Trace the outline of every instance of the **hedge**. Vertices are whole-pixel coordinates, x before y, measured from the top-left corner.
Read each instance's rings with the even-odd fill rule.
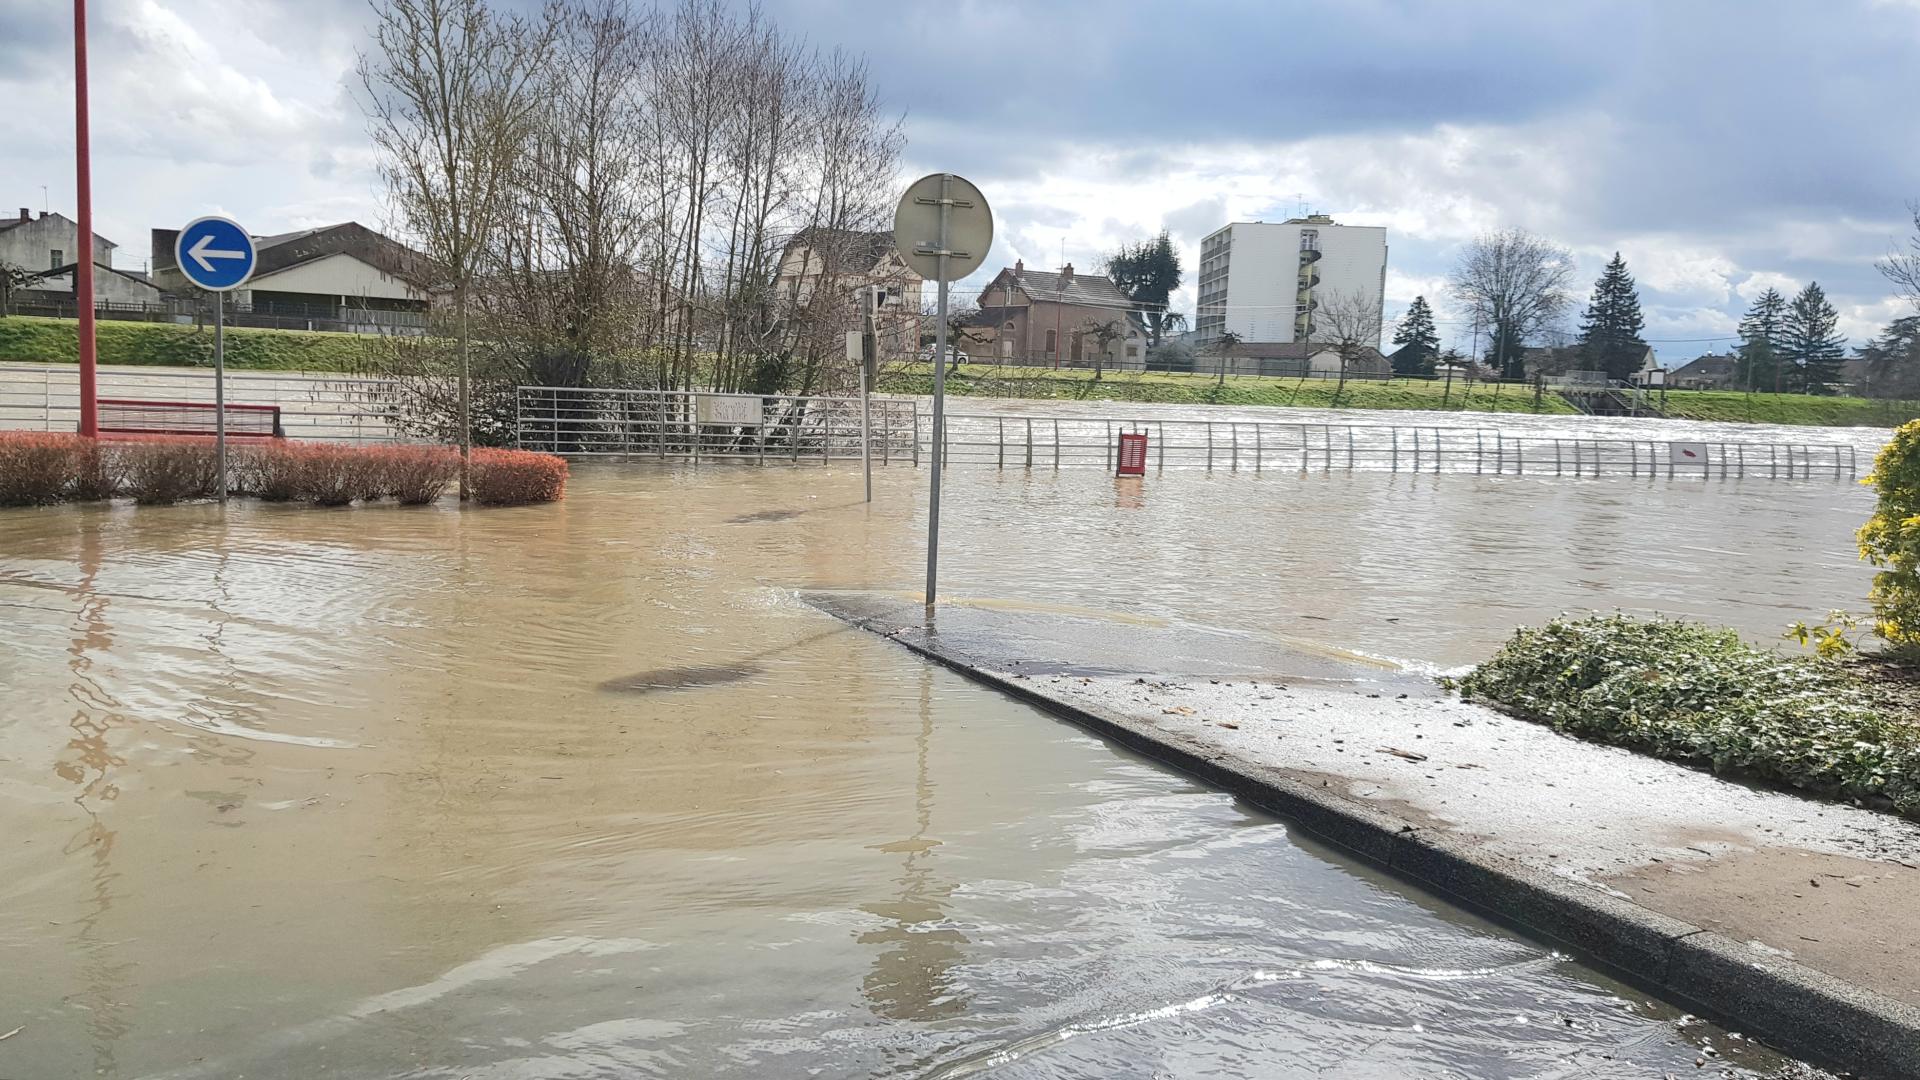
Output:
[[[217,496],[218,484],[214,445],[211,439],[186,437],[99,442],[71,434],[0,432],[0,506],[21,506],[127,497],[140,504],[159,505]],[[272,501],[302,501],[325,507],[392,498],[405,505],[435,502],[457,478],[461,461],[455,448],[431,445],[361,446],[278,440],[229,444],[229,493]],[[483,505],[514,505],[557,500],[565,495],[566,462],[554,456],[520,451],[475,450],[471,490]]]
[[[1677,621],[1610,616],[1555,619],[1542,627],[1521,629],[1494,657],[1457,682],[1461,694],[1580,737],[1823,794],[1890,808],[1920,818],[1920,727],[1855,669],[1837,662],[1760,650],[1744,643],[1734,631]]]

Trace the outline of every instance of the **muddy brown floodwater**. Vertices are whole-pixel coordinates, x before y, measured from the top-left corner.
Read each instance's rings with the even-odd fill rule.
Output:
[[[1323,848],[1265,816],[832,621],[795,599],[797,588],[913,589],[919,579],[921,472],[883,472],[869,510],[850,471],[582,467],[564,504],[523,510],[73,507],[0,512],[0,965],[0,1077],[66,1077],[1525,1076],[1812,1075],[1799,1066]],[[1764,636],[1790,616],[1855,601],[1866,580],[1845,547],[1863,495],[1835,484],[1477,480],[1471,477],[1168,475],[1126,485],[1092,473],[955,473],[948,489],[946,580],[956,598],[1172,621],[1453,665],[1478,657],[1514,623],[1568,606],[1650,608],[1722,617]]]

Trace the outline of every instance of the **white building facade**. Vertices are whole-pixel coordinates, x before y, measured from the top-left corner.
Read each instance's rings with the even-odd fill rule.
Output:
[[[1196,339],[1204,345],[1230,332],[1241,342],[1286,343],[1314,341],[1316,309],[1331,298],[1353,296],[1377,312],[1383,307],[1387,248],[1385,227],[1338,225],[1330,216],[1316,214],[1279,223],[1239,222],[1225,226],[1203,239],[1197,281]]]

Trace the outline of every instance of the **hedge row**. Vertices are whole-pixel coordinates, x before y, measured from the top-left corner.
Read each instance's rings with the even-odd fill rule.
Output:
[[[159,505],[216,497],[219,486],[214,444],[206,438],[157,438],[134,441],[98,441],[68,434],[0,432],[0,507],[128,497],[143,505]],[[302,501],[326,507],[391,498],[409,506],[438,500],[460,473],[459,452],[446,446],[354,446],[277,440],[229,445],[228,493],[271,501]],[[474,449],[468,491],[482,505],[514,505],[554,501],[565,495],[566,461],[553,456],[513,450]]]
[[[1457,682],[1461,694],[1580,737],[1832,796],[1890,808],[1920,818],[1920,729],[1856,672],[1840,663],[1755,649],[1732,631],[1676,621],[1615,616],[1555,619],[1542,627],[1520,630],[1494,657]]]

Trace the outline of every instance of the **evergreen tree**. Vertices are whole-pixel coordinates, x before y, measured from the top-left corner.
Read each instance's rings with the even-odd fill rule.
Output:
[[[1641,335],[1644,325],[1635,283],[1621,255],[1616,253],[1595,285],[1581,325],[1579,343],[1593,369],[1604,370],[1611,379],[1626,380],[1641,368],[1647,346]]]
[[[1738,350],[1737,380],[1743,389],[1780,391],[1782,382],[1779,361],[1779,342],[1786,311],[1786,301],[1777,290],[1769,287],[1753,304],[1738,325],[1742,343]]]
[[[1136,303],[1146,326],[1149,349],[1159,345],[1169,317],[1166,310],[1171,293],[1179,287],[1183,272],[1179,255],[1164,230],[1156,239],[1124,246],[1107,260],[1108,273],[1120,290]]]
[[[1845,354],[1845,339],[1837,333],[1838,314],[1817,283],[1813,282],[1800,292],[1788,307],[1783,320],[1778,345],[1779,359],[1795,390],[1815,394],[1832,393],[1839,380],[1840,366]]]
[[[1423,296],[1416,296],[1399,322],[1392,343],[1404,347],[1393,355],[1394,374],[1430,376],[1434,374],[1436,361],[1439,351],[1439,339],[1432,311]]]
[[[1920,396],[1920,316],[1904,316],[1893,321],[1872,342],[1857,349],[1857,356],[1865,362],[1866,375],[1864,391],[1867,397],[1909,399]]]

